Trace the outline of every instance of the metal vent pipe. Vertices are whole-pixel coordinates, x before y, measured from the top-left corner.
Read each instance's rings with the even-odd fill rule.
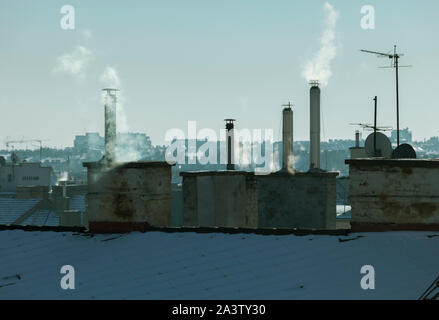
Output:
[[[288,105],[284,105],[283,116],[283,136],[282,145],[283,149],[282,158],[282,171],[294,172],[294,165],[293,142],[293,111],[291,107],[291,103],[288,103]]]
[[[226,125],[226,142],[227,166],[227,170],[235,170],[234,148],[234,122],[237,120],[231,119],[225,119]]]
[[[318,81],[311,81],[310,98],[310,169],[320,169],[320,129],[320,90]]]

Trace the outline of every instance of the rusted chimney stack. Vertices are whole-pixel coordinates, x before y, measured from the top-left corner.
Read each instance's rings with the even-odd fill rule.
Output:
[[[105,99],[105,147],[104,159],[107,164],[115,163],[116,155],[116,139],[117,135],[116,126],[116,110],[117,98],[116,93],[120,90],[111,88],[101,89],[107,93]]]
[[[320,169],[320,106],[320,90],[318,81],[311,81],[310,98],[310,169]]]
[[[283,137],[282,144],[283,148],[282,171],[287,171],[293,173],[294,171],[294,165],[293,142],[293,111],[291,107],[291,103],[286,104],[288,105],[284,105],[283,116]]]

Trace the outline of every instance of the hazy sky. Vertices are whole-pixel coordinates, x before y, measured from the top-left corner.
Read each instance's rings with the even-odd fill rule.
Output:
[[[302,75],[304,67],[319,52],[322,35],[326,28],[325,1],[187,0],[149,1],[45,1],[0,0],[0,103],[1,113],[0,134],[1,144],[6,138],[49,139],[47,146],[71,146],[75,135],[90,131],[103,132],[103,111],[100,89],[108,85],[113,72],[117,72],[126,118],[125,130],[148,133],[154,144],[163,144],[166,130],[173,128],[187,129],[187,120],[197,120],[199,129],[211,128],[217,131],[223,127],[223,118],[238,118],[238,128],[272,128],[277,139],[281,129],[281,105],[290,100],[295,104],[295,140],[307,140],[309,135],[309,87]],[[396,43],[404,54],[400,64],[411,64],[415,67],[401,70],[401,127],[411,127],[417,140],[439,134],[439,113],[435,79],[439,69],[439,18],[439,0],[403,1],[360,1],[330,0],[331,4],[338,13],[335,28],[336,55],[332,61],[328,85],[322,89],[323,139],[352,138],[355,129],[349,122],[371,122],[373,118],[372,98],[379,95],[379,125],[396,127],[394,70],[376,68],[390,64],[388,60],[361,53],[359,49],[390,51]],[[375,7],[376,30],[363,30],[360,26],[362,6],[369,4]],[[69,4],[75,7],[75,30],[61,30],[61,6]]]

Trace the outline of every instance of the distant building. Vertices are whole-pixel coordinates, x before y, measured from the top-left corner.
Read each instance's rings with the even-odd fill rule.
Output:
[[[117,140],[116,142],[118,147],[125,148],[140,150],[146,150],[151,148],[152,147],[152,143],[151,142],[150,137],[143,133],[118,133],[117,136]]]
[[[42,186],[49,187],[51,184],[51,176],[53,171],[51,167],[42,167],[40,163],[36,163],[24,162],[17,164],[7,162],[3,162],[0,166],[0,192],[16,192],[17,186]]]
[[[91,149],[96,149],[103,150],[104,146],[104,137],[102,137],[97,133],[87,133],[84,135],[79,135],[75,136],[74,143],[74,147],[77,151],[82,152],[86,152]]]
[[[137,150],[141,151],[144,150],[149,150],[152,146],[152,144],[149,136],[144,133],[117,133],[117,144],[118,148],[124,149]],[[74,146],[75,150],[81,153],[86,153],[92,150],[104,150],[105,141],[104,137],[102,137],[97,133],[87,133],[84,135],[79,135],[75,136],[74,142]]]
[[[411,144],[412,142],[412,132],[408,129],[410,128],[405,128],[407,129],[400,130],[400,144],[406,143]],[[393,143],[397,143],[397,130],[393,130],[391,134],[391,142]]]

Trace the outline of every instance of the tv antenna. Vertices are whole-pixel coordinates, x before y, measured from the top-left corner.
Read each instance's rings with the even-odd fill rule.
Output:
[[[14,145],[17,144],[25,144],[35,142],[39,143],[40,148],[39,149],[39,153],[40,161],[42,161],[42,156],[43,142],[48,141],[50,140],[46,139],[44,140],[38,139],[31,139],[27,140],[24,139],[20,140],[8,140],[5,142],[7,150],[9,151],[9,147],[12,146],[12,150],[14,150]]]
[[[350,125],[354,126],[358,126],[364,129],[364,130],[371,131],[375,131],[375,126],[371,124],[355,123],[350,123]],[[380,132],[384,132],[391,131],[394,129],[391,127],[376,127],[376,131]]]
[[[397,117],[397,146],[401,145],[400,144],[399,133],[400,129],[399,120],[399,68],[402,67],[412,67],[411,65],[403,66],[399,65],[399,58],[405,55],[403,54],[397,53],[397,47],[395,44],[394,48],[394,52],[393,54],[389,53],[385,53],[367,50],[361,50],[361,52],[373,54],[377,55],[379,57],[387,57],[392,60],[390,66],[388,67],[381,67],[384,68],[394,68],[396,72],[396,97]]]

